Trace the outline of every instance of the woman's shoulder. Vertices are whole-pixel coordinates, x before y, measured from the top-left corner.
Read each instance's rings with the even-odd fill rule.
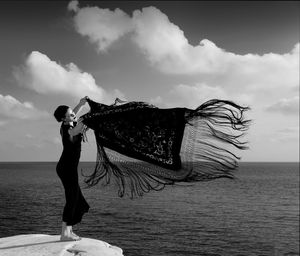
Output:
[[[70,128],[72,128],[72,125],[63,123],[61,125],[61,129],[65,129],[63,130],[67,129],[68,130]]]

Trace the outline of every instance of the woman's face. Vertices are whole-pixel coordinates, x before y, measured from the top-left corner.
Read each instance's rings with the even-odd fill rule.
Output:
[[[67,122],[72,122],[77,121],[77,118],[75,114],[71,108],[69,108],[66,113],[65,116],[65,117],[64,121]]]

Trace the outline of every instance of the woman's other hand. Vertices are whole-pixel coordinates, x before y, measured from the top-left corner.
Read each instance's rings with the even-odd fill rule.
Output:
[[[79,119],[78,117],[77,123],[81,123],[83,120],[83,118],[81,116]]]

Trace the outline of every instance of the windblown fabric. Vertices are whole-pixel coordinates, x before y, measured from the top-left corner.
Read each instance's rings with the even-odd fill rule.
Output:
[[[93,186],[103,180],[105,185],[115,181],[118,186],[118,195],[121,197],[128,193],[131,197],[142,195],[152,190],[160,190],[169,185],[180,182],[189,182],[206,181],[222,177],[233,178],[233,170],[237,168],[239,158],[233,150],[243,150],[247,148],[246,142],[239,141],[249,126],[249,120],[244,119],[244,112],[249,108],[240,106],[230,101],[213,99],[204,103],[194,110],[186,108],[176,108],[162,109],[144,102],[130,102],[120,105],[107,105],[95,102],[89,99],[90,112],[82,116],[84,124],[94,131],[97,145],[97,159],[95,168],[92,174],[86,176],[85,181],[88,187]]]

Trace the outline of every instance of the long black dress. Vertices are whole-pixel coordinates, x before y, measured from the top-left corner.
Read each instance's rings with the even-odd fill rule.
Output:
[[[63,123],[61,126],[60,132],[62,137],[63,151],[56,168],[57,173],[63,184],[65,192],[66,203],[64,208],[62,221],[67,223],[68,226],[72,226],[80,222],[84,213],[88,212],[89,206],[82,194],[79,184],[78,179],[78,174],[77,170],[80,157],[81,149],[82,134],[77,135],[72,137],[69,135],[68,131],[72,126],[68,124],[67,125]]]

